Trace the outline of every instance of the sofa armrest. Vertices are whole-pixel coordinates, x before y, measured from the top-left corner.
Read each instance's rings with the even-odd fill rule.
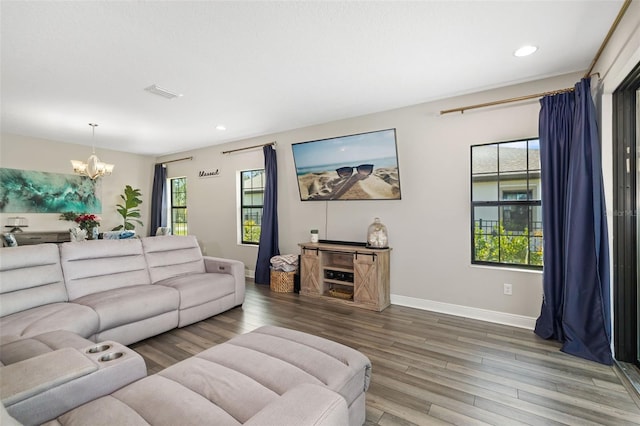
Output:
[[[4,405],[9,406],[25,400],[48,390],[95,372],[98,368],[94,363],[77,350],[72,348],[64,348],[28,359],[0,368],[0,395]]]
[[[342,396],[324,387],[313,384],[301,384],[286,392],[279,398],[265,407],[245,423],[244,426],[278,425],[283,426],[324,426],[349,425],[349,416],[346,402]]]
[[[2,401],[8,413],[18,421],[24,424],[41,424],[85,403],[111,393],[132,382],[146,376],[146,366],[142,357],[133,350],[113,341],[106,341],[81,349],[63,348],[0,368],[0,381],[2,388]]]
[[[233,276],[235,280],[235,305],[238,306],[243,304],[245,295],[245,270],[244,263],[240,261],[208,256],[203,256],[206,273],[220,273],[229,274]]]

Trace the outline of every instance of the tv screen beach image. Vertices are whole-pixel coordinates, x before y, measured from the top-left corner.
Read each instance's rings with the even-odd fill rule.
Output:
[[[395,200],[401,198],[395,129],[379,131],[320,140],[293,144],[292,147],[301,201],[331,200]]]

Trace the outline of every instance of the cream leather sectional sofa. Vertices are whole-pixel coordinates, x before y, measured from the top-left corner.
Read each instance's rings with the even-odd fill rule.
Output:
[[[358,351],[316,336],[276,327],[263,327],[218,345],[147,378],[143,358],[126,345],[177,327],[185,326],[242,304],[244,299],[244,265],[237,261],[203,256],[194,237],[163,236],[129,240],[105,240],[0,249],[0,397],[3,403],[0,424],[11,424],[10,415],[22,424],[81,425],[148,424],[285,425],[362,425],[365,419],[365,392],[368,387],[371,364],[368,359]]]

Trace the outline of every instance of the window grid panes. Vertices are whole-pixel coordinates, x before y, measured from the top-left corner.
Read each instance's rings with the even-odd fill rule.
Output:
[[[539,142],[537,138],[514,141],[471,146],[471,189],[472,263],[522,267],[540,269],[542,265],[542,222]]]
[[[188,235],[187,216],[187,196],[186,177],[176,178],[171,179],[171,226],[173,235]]]
[[[255,170],[241,171],[240,181],[241,181],[240,195],[241,205],[240,211],[241,217],[240,217],[242,241],[243,244],[258,244],[260,237],[263,207],[264,197],[264,186],[265,176],[264,169],[257,169]]]

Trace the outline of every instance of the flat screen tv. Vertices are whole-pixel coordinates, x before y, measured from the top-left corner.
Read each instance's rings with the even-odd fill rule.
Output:
[[[293,154],[300,197],[302,201],[347,200],[400,200],[401,196],[395,129],[377,131],[292,144]]]

